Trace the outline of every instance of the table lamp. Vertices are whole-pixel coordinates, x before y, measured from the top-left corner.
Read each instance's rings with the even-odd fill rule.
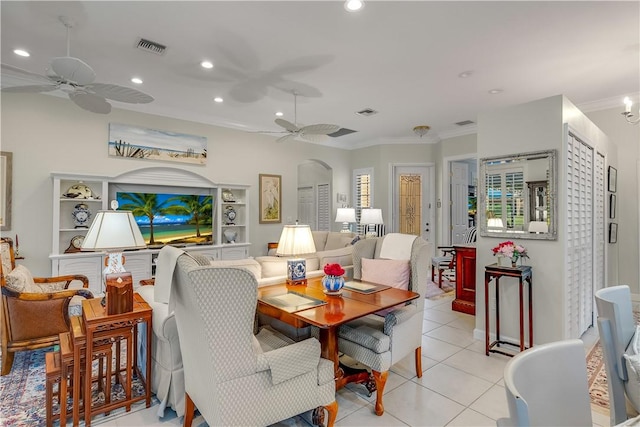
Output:
[[[367,209],[363,209],[361,212],[361,216],[360,223],[367,225],[366,238],[377,237],[377,233],[375,229],[374,225],[379,224],[384,224],[382,213],[382,209],[372,208]]]
[[[316,250],[311,230],[309,225],[285,225],[280,238],[276,252],[277,256],[297,256],[303,254],[314,253]],[[287,285],[307,285],[306,272],[306,262],[304,258],[292,258],[287,261]]]
[[[133,311],[133,292],[132,275],[124,270],[124,258],[122,252],[126,249],[137,249],[146,248],[146,243],[131,211],[116,210],[118,206],[117,201],[112,201],[111,206],[113,210],[99,211],[92,223],[86,235],[81,248],[82,251],[106,251],[108,256],[106,260],[106,266],[104,270],[105,286],[105,297],[102,304],[107,306],[108,315]]]
[[[342,226],[341,233],[350,233],[350,223],[355,223],[356,219],[355,208],[338,208],[336,215],[335,222],[341,222]]]
[[[528,230],[530,233],[534,233],[538,234],[543,233],[548,233],[548,224],[544,221],[531,221],[529,224]]]

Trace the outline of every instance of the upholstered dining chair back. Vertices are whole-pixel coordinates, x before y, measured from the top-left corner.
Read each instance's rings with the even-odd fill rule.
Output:
[[[2,296],[1,313],[1,340],[2,362],[1,375],[7,375],[11,370],[15,352],[47,347],[59,343],[59,333],[69,331],[70,320],[69,315],[69,305],[73,297],[77,295],[87,298],[94,297],[88,289],[89,281],[85,275],[72,275],[44,278],[32,277],[30,272],[22,266],[16,267],[12,239],[3,237],[0,241],[0,284]],[[80,282],[84,288],[68,289],[73,280]]]
[[[369,273],[364,274],[363,265],[372,265],[368,260],[382,259],[403,260],[408,262],[409,270],[408,289],[421,295],[408,304],[382,313],[378,313],[353,321],[341,326],[338,333],[338,345],[341,352],[371,369],[377,389],[375,411],[376,415],[382,415],[384,411],[382,400],[388,372],[391,366],[409,355],[414,355],[416,373],[417,377],[422,377],[421,355],[423,312],[425,304],[424,300],[428,277],[428,267],[433,251],[433,245],[419,237],[395,233],[391,233],[379,238],[361,240],[355,244],[353,253],[354,279],[369,279]],[[391,285],[377,281],[374,274],[372,282]],[[391,252],[387,245],[392,245]]]
[[[630,290],[628,286],[622,285],[600,289],[596,292],[595,297],[598,316],[598,328],[600,340],[604,356],[609,395],[610,417],[612,425],[619,424],[626,420],[627,416],[625,394],[636,410],[640,409],[640,385],[635,374],[630,378],[625,360],[625,355],[636,331],[636,324],[633,313]]]
[[[579,338],[538,345],[518,354],[506,364],[504,371],[504,381],[510,418],[498,420],[501,427],[509,425],[521,427],[538,426],[592,426],[592,422],[590,401],[587,377],[586,357],[583,343]]]
[[[175,273],[175,280],[171,289],[170,307],[175,305],[175,315],[184,367],[185,391],[185,425],[190,425],[195,405],[209,425],[269,425],[317,407],[328,407],[331,425],[337,413],[333,363],[320,358],[320,345],[316,338],[289,344],[273,333],[267,333],[270,343],[260,342],[253,333],[257,301],[257,283],[254,275],[244,268],[223,268],[211,266],[199,266],[191,256],[184,254],[178,258]]]

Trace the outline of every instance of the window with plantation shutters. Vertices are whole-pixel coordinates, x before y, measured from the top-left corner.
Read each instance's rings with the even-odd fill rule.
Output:
[[[364,226],[360,224],[361,212],[363,208],[369,208],[373,207],[373,168],[365,168],[363,169],[357,169],[353,171],[353,178],[354,190],[353,188],[354,201],[353,205],[356,211],[357,229],[358,234],[363,235],[365,231]]]
[[[318,200],[317,209],[317,230],[324,231],[330,231],[330,223],[331,219],[330,210],[330,199],[329,184],[319,184],[317,187],[317,202]]]
[[[487,211],[488,218],[501,219],[504,228],[515,230],[523,230],[525,222],[525,210],[524,173],[522,168],[509,165],[502,168],[497,165],[492,168],[492,172],[486,175],[487,201]]]

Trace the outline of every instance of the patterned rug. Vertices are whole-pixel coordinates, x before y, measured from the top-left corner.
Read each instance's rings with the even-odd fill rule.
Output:
[[[45,349],[17,352],[15,356],[12,371],[8,375],[0,377],[0,426],[46,426],[45,387],[46,383],[45,368],[45,353],[54,350],[53,346]],[[98,424],[109,421],[126,413],[123,407],[110,412],[109,416],[99,415],[93,418],[92,424]],[[124,397],[124,389],[119,385],[112,385],[112,401]],[[144,392],[144,388],[140,380],[134,379],[133,384],[133,396],[141,396]],[[131,412],[145,408],[145,402],[141,401],[132,405]],[[104,395],[95,391],[92,400],[96,403],[104,399]],[[58,404],[54,402],[54,414],[59,412]],[[68,410],[72,408],[70,398],[68,404]],[[59,425],[58,421],[54,421],[54,426]],[[157,402],[154,397],[152,404]]]
[[[589,389],[592,407],[603,413],[609,413],[609,405],[608,386],[603,354],[601,344],[597,342],[587,356],[587,365]]]
[[[427,290],[424,298],[433,299],[438,299],[449,294],[450,293],[455,291],[455,287],[447,280],[443,279],[442,283],[442,287],[440,287],[429,279],[427,283]]]

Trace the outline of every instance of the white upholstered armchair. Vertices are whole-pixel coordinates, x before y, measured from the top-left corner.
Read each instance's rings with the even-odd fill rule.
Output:
[[[268,425],[319,407],[325,407],[329,413],[327,425],[332,426],[337,414],[333,363],[320,357],[320,344],[314,337],[294,344],[274,331],[265,329],[254,335],[255,316],[257,303],[257,283],[255,277],[245,269],[207,267],[200,266],[187,253],[178,258],[171,294],[170,306],[175,304],[175,315],[184,367],[185,391],[185,427],[191,424],[195,405],[209,425],[255,425]]]
[[[382,398],[389,368],[394,364],[408,355],[414,354],[417,377],[422,377],[421,353],[423,314],[429,264],[433,251],[433,246],[419,237],[396,233],[391,233],[381,238],[360,240],[354,247],[353,259],[354,265],[354,278],[403,288],[402,280],[393,277],[392,271],[404,262],[407,267],[407,289],[419,293],[420,297],[405,305],[385,313],[374,314],[342,326],[339,331],[338,347],[341,352],[370,368],[375,381],[377,391],[375,411],[378,416],[384,413]],[[376,260],[383,261],[376,267]],[[398,271],[397,276],[402,277],[402,272]]]

